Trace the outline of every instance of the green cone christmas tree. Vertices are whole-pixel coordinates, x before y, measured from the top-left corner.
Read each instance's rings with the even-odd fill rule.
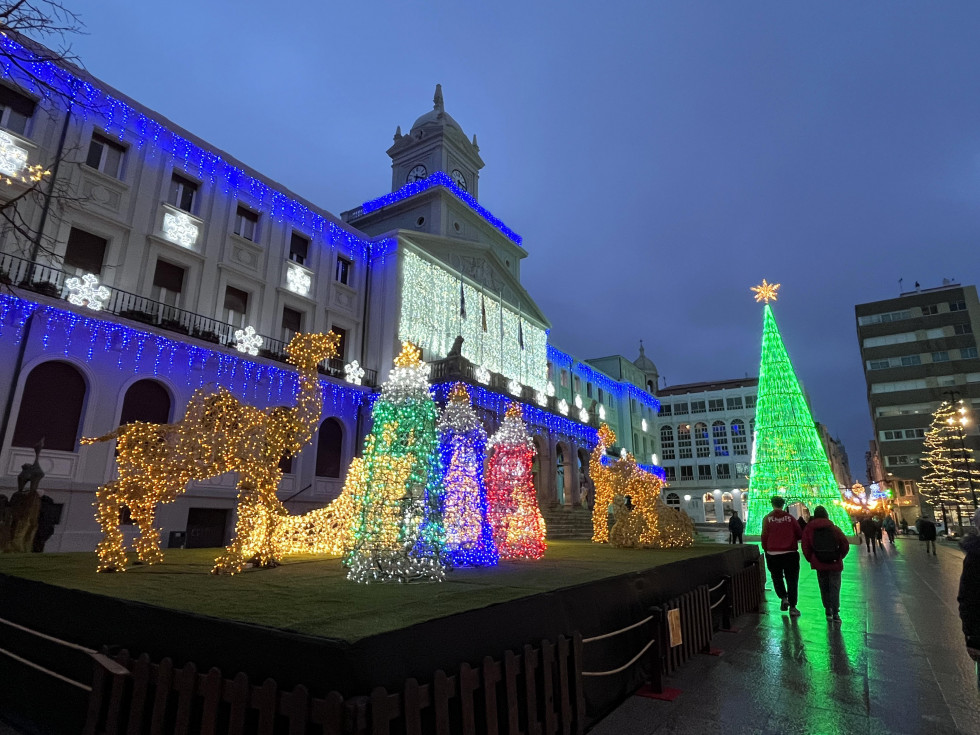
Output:
[[[763,338],[756,413],[752,464],[750,473],[747,535],[759,535],[764,515],[771,511],[771,497],[778,494],[786,498],[786,508],[797,502],[803,503],[812,511],[815,506],[822,505],[826,508],[831,520],[847,533],[852,525],[840,501],[842,496],[768,302],[775,299],[779,284],[769,284],[764,280],[762,285],[754,288],[757,301],[765,301]]]

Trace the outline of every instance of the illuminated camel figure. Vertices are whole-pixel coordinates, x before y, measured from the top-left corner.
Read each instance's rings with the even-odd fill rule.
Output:
[[[607,466],[602,463],[607,447],[613,445],[616,439],[616,433],[606,424],[602,424],[598,432],[598,442],[591,454],[590,461],[589,474],[593,481],[595,490],[595,495],[593,511],[593,542],[600,543],[607,543],[609,539],[608,509],[613,502],[616,493],[616,472],[613,466]]]
[[[255,557],[260,565],[273,565],[281,554],[275,536],[277,521],[288,514],[276,495],[282,473],[278,464],[284,456],[294,455],[311,439],[321,417],[323,400],[317,368],[320,361],[337,356],[338,335],[332,334],[297,334],[286,348],[287,360],[298,369],[298,386],[296,406],[261,409],[243,403],[224,387],[211,392],[200,389],[194,393],[181,420],[167,425],[132,421],[101,437],[82,439],[83,445],[116,439],[118,478],[103,485],[96,493],[96,516],[104,535],[96,550],[99,557],[98,571],[124,571],[127,561],[120,524],[120,507],[127,506],[141,534],[134,544],[141,562],[150,564],[162,561],[159,530],[154,525],[157,504],[173,502],[192,480],[206,480],[230,472],[239,473],[237,522],[234,540],[216,561],[213,573],[236,573]]]

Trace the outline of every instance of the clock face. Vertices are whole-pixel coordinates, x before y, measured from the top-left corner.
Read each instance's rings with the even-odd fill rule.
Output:
[[[465,191],[467,190],[467,186],[465,178],[462,172],[458,169],[454,169],[451,173],[451,177],[453,182],[460,188]]]
[[[426,167],[420,164],[410,170],[407,177],[407,183],[412,183],[426,178],[427,172]]]

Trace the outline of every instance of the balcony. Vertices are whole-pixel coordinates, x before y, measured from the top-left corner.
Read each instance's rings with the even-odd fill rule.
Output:
[[[106,285],[110,295],[99,312],[135,321],[160,329],[229,348],[234,348],[236,326]],[[53,267],[0,252],[0,284],[11,285],[57,299],[67,299],[70,291],[65,283],[72,275]],[[258,352],[258,356],[286,363],[285,342],[266,335],[259,335],[262,339],[262,346]],[[343,380],[345,376],[344,362],[340,359],[323,360],[319,367],[320,374]],[[374,387],[377,380],[376,371],[366,369],[361,384]]]

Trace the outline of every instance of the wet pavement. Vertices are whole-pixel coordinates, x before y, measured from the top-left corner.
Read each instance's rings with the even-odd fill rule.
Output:
[[[837,628],[826,621],[814,572],[801,560],[800,619],[783,614],[769,582],[761,614],[738,618],[739,634],[716,633],[712,645],[725,651],[722,656],[698,655],[665,682],[683,693],[672,703],[633,696],[591,731],[596,735],[646,734],[833,735],[980,734],[980,693],[975,666],[967,656],[955,599],[964,554],[953,544],[938,543],[938,556],[927,555],[918,540],[898,538],[895,546],[869,556],[864,546],[853,546],[845,562],[841,599],[843,624]]]

